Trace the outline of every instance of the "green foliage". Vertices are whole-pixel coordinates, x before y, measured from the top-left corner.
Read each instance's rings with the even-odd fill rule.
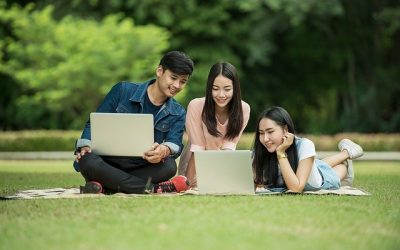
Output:
[[[19,83],[22,89],[21,93],[16,100],[18,109],[15,115],[16,123],[22,123],[21,127],[62,128],[81,128],[88,116],[89,112],[95,110],[104,95],[112,85],[121,80],[131,80],[140,81],[153,76],[161,54],[168,46],[168,31],[153,25],[135,26],[132,20],[121,15],[107,15],[99,22],[89,19],[82,19],[71,16],[67,16],[58,22],[52,18],[53,7],[49,6],[41,10],[34,10],[34,5],[29,5],[23,9],[15,6],[8,10],[0,9],[1,22],[9,24],[12,28],[13,37],[8,37],[1,46],[9,58],[5,60],[0,69],[3,73],[13,76]]]
[[[321,1],[317,0],[261,0],[211,1],[207,0],[167,1],[152,0],[104,1],[61,0],[57,1],[44,0],[38,2],[29,13],[45,11],[54,6],[51,12],[55,22],[60,25],[70,19],[104,27],[106,18],[110,15],[119,20],[134,20],[139,26],[156,25],[169,31],[169,42],[164,49],[177,49],[185,51],[194,59],[196,67],[188,86],[177,98],[184,106],[194,97],[204,96],[206,78],[211,65],[220,60],[230,61],[238,68],[242,86],[242,97],[253,107],[247,131],[254,131],[257,115],[265,108],[272,105],[281,105],[290,112],[295,122],[298,132],[322,134],[326,133],[355,132],[374,133],[399,132],[400,122],[399,84],[400,46],[398,39],[400,31],[400,7],[398,1],[388,0],[379,1],[365,0],[344,1],[340,0]],[[102,95],[94,95],[93,99],[80,89],[74,91],[73,98],[86,100],[79,107],[73,106],[65,114],[57,116],[50,112],[60,106],[59,102],[44,114],[40,112],[43,100],[54,100],[65,94],[64,90],[54,91],[48,96],[44,97],[26,90],[25,85],[18,80],[22,91],[14,90],[10,96],[22,92],[21,98],[10,98],[6,105],[7,115],[23,104],[26,111],[15,117],[20,120],[27,116],[48,117],[48,119],[27,119],[2,128],[58,127],[76,127],[83,122],[83,115],[71,122],[63,121],[64,116],[77,116],[76,110],[89,110],[96,106]],[[89,58],[76,58],[73,73],[86,74],[88,78],[101,74],[86,65],[97,60],[90,43],[93,37],[73,34],[81,44],[81,53]],[[2,25],[5,31],[0,37],[8,37],[0,43],[7,47],[9,37],[15,38],[14,28],[6,22]],[[109,72],[103,68],[105,76],[98,83],[111,84]],[[119,63],[112,71],[122,71],[127,63]],[[10,75],[9,86],[20,77]],[[113,36],[103,33],[103,38],[95,40],[104,41]],[[132,76],[127,74],[118,77],[118,81]],[[114,50],[125,44],[109,45]],[[59,75],[64,76],[61,71],[55,71],[53,78]],[[7,117],[6,121],[14,120],[1,113],[0,118]],[[11,59],[5,49],[4,59]],[[110,43],[119,43],[118,39],[111,39]],[[120,13],[120,19],[116,18],[114,13]],[[52,32],[44,32],[46,36],[51,36]],[[134,80],[139,78],[134,74]]]
[[[73,152],[75,145],[76,140],[80,137],[82,131],[68,131],[46,130],[40,130],[36,131],[29,131],[7,132],[0,132],[0,151],[65,151],[69,151]]]

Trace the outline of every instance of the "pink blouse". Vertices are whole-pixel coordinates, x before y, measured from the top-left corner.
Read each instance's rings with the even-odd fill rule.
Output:
[[[243,119],[243,126],[239,135],[232,140],[228,140],[224,138],[227,131],[227,127],[229,122],[229,118],[224,124],[219,123],[217,118],[217,130],[223,135],[219,137],[215,137],[210,134],[209,133],[206,126],[202,121],[202,112],[205,102],[205,97],[194,99],[190,102],[187,109],[186,124],[186,130],[191,144],[190,151],[210,150],[227,149],[235,150],[238,142],[242,134],[244,129],[247,125],[249,119],[250,113],[250,106],[246,102],[242,101]]]

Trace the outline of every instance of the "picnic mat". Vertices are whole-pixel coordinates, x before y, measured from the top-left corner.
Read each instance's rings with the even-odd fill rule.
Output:
[[[51,189],[38,189],[26,190],[20,191],[15,194],[0,197],[2,200],[25,199],[37,199],[41,198],[43,199],[66,198],[74,198],[97,197],[111,197],[109,196],[118,197],[124,197],[163,196],[171,197],[175,196],[190,195],[199,195],[197,190],[192,189],[185,192],[179,193],[148,194],[134,194],[116,193],[111,195],[99,194],[80,194],[80,188],[53,188]],[[337,190],[328,190],[306,191],[299,194],[316,195],[339,195],[362,196],[367,196],[371,194],[364,190],[352,187],[347,186],[343,186]],[[264,189],[261,195],[282,195],[293,194],[300,195],[297,193],[293,192],[289,190],[276,192]]]

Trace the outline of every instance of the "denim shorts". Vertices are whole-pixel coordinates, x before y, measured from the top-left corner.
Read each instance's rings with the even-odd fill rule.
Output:
[[[316,158],[315,163],[316,165],[318,170],[321,175],[323,180],[322,182],[322,186],[318,188],[313,187],[307,183],[304,188],[304,191],[309,191],[321,189],[332,190],[339,189],[340,187],[340,179],[336,173],[333,169],[333,168],[323,161]]]

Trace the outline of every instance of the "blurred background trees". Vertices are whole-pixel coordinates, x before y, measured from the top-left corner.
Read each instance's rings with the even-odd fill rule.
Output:
[[[277,105],[285,107],[293,116],[298,131],[303,133],[372,132],[400,132],[400,69],[400,7],[397,1],[355,0],[351,1],[287,0],[231,0],[212,1],[208,0],[162,1],[158,0],[60,1],[43,0],[39,1],[0,1],[0,54],[1,58],[0,75],[1,86],[0,99],[0,129],[7,130],[43,128],[55,129],[81,129],[90,111],[94,110],[107,90],[118,81],[141,81],[151,78],[162,54],[169,50],[183,50],[195,60],[195,71],[186,89],[177,98],[185,107],[192,98],[204,96],[206,76],[211,65],[218,61],[225,60],[234,64],[239,70],[243,97],[252,107],[251,120],[246,131],[252,131],[259,112],[268,106]]]

